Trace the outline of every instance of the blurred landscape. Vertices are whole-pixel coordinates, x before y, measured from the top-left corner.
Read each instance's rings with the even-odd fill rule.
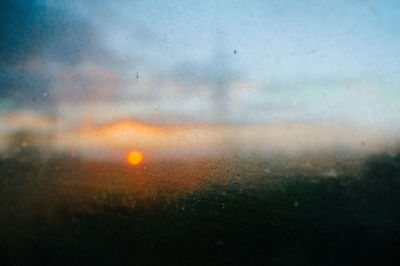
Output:
[[[397,249],[400,239],[400,217],[398,211],[400,204],[400,153],[381,153],[364,156],[346,151],[322,151],[317,153],[290,155],[286,154],[242,156],[236,151],[227,156],[179,161],[150,162],[135,166],[126,163],[89,160],[66,154],[45,158],[37,147],[26,145],[0,162],[1,176],[0,198],[1,234],[1,258],[3,265],[51,264],[163,264],[202,265],[206,264],[337,265],[375,265],[379,263],[390,264],[398,259]]]
[[[399,1],[372,2],[368,0],[304,1],[172,0],[168,1],[78,0],[15,0],[0,2],[0,265],[342,265],[398,265],[400,240],[400,52]]]

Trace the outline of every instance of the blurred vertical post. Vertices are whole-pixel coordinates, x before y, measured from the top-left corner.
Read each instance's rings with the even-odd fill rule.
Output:
[[[219,125],[223,125],[227,123],[229,119],[228,116],[229,112],[228,107],[229,109],[230,88],[232,80],[231,79],[231,74],[228,68],[228,57],[225,51],[225,46],[221,34],[218,34],[217,39],[215,51],[212,62],[213,66],[212,68],[214,72],[214,89],[213,98],[214,102],[215,112],[215,123]]]
[[[230,105],[231,107],[230,101],[232,84],[235,78],[229,65],[230,63],[230,57],[225,46],[223,36],[224,35],[217,31],[216,45],[212,63],[213,74],[214,78],[212,86],[214,90],[213,96],[214,106],[214,122],[217,126],[218,130],[216,133],[220,143],[219,148],[223,155],[233,155],[233,153],[237,148],[237,140],[234,136],[235,132],[233,132]]]

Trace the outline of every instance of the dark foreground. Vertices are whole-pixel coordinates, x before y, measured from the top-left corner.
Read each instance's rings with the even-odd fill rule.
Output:
[[[128,185],[141,187],[146,193],[142,195],[133,189],[129,191],[121,189],[107,190],[108,183],[95,191],[82,187],[82,179],[74,186],[67,182],[25,179],[26,176],[54,176],[57,172],[65,181],[78,174],[76,167],[61,169],[51,165],[36,167],[9,160],[2,161],[0,252],[2,265],[25,265],[29,264],[56,265],[226,265],[397,265],[400,259],[400,156],[383,155],[369,158],[359,176],[339,176],[334,178],[302,176],[280,177],[275,183],[262,176],[249,180],[235,177],[238,173],[224,173],[229,176],[221,182],[199,181],[197,177],[190,181],[189,185],[171,181],[181,191],[177,194],[172,188],[143,182]],[[81,165],[80,176],[90,175],[88,168]],[[188,175],[182,168],[175,175]],[[203,171],[210,173],[212,167]]]

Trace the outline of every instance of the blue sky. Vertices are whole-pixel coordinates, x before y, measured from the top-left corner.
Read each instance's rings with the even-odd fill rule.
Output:
[[[89,16],[104,23],[101,30],[117,53],[145,51],[161,64],[171,65],[178,64],[184,60],[208,60],[220,38],[228,54],[237,49],[237,56],[232,56],[231,63],[236,69],[251,78],[267,83],[269,79],[339,77],[374,75],[397,75],[399,71],[398,66],[399,56],[397,52],[400,42],[400,23],[398,19],[400,15],[400,4],[396,1],[387,1],[380,3],[369,1],[216,1],[146,1],[142,3],[133,2],[126,6],[120,1],[116,1],[104,6],[102,12],[87,11]],[[143,26],[158,44],[150,45],[135,50],[124,47],[135,47],[135,40],[129,36],[129,27],[136,24]]]
[[[31,1],[20,0],[3,9],[2,39],[7,39],[0,52],[4,59],[1,65],[1,87],[2,113],[21,110],[38,110],[43,113],[55,113],[71,122],[80,124],[89,112],[100,123],[114,119],[130,119],[161,123],[204,123],[215,122],[215,102],[226,102],[227,110],[224,123],[264,124],[281,123],[330,123],[399,129],[395,122],[400,118],[400,56],[397,50],[400,45],[400,2],[394,1],[264,1]],[[215,92],[221,82],[226,91],[221,100],[215,100]],[[91,110],[94,103],[101,112],[97,114]],[[73,105],[75,112],[61,111],[70,110]]]

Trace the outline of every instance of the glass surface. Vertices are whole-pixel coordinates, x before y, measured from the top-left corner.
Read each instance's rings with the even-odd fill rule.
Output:
[[[400,113],[400,5],[398,1],[207,1],[155,1],[13,0],[0,3],[0,265],[54,264],[89,264],[256,265],[386,265],[398,258],[397,251],[400,244],[400,155],[399,151]]]

